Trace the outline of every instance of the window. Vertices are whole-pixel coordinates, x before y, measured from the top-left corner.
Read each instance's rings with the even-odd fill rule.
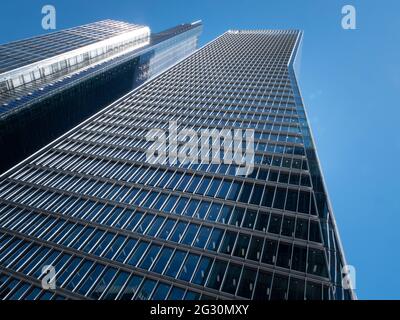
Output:
[[[169,182],[165,188],[170,189],[174,189],[179,181],[182,175],[181,173],[177,172],[175,172],[172,178]]]
[[[222,180],[217,178],[214,178],[212,181],[210,186],[208,190],[205,195],[208,196],[213,197],[215,196],[220,184]]]
[[[155,202],[152,207],[157,210],[160,210],[165,202],[166,198],[167,200],[167,195],[163,194],[160,194],[158,198]]]
[[[268,300],[270,294],[270,290],[272,281],[272,274],[263,271],[259,271],[255,288],[253,299],[256,300]]]
[[[176,242],[180,242],[182,238],[182,237],[188,223],[180,221],[176,225],[170,239],[169,240]]]
[[[119,262],[123,263],[131,252],[138,240],[130,238],[123,246],[122,248],[116,257],[115,260]]]
[[[263,263],[272,264],[272,265],[275,264],[276,257],[277,243],[276,241],[266,239],[265,242],[264,249],[262,257],[262,261]]]
[[[152,224],[148,229],[146,233],[148,235],[153,237],[156,235],[165,219],[164,217],[158,216],[153,220]]]
[[[278,209],[282,209],[284,208],[286,193],[286,189],[281,188],[277,188],[274,201],[274,205],[273,207]]]
[[[247,258],[255,261],[259,261],[261,257],[261,253],[263,245],[263,239],[258,237],[252,237],[249,248],[248,256]]]
[[[176,221],[168,218],[165,222],[163,226],[162,227],[161,231],[159,232],[158,237],[161,239],[167,239],[169,236],[174,226]]]
[[[238,200],[237,199],[241,188],[242,182],[233,182],[229,191],[229,193],[226,199],[234,201]]]
[[[233,254],[236,256],[243,258],[245,258],[247,252],[248,244],[249,246],[250,237],[249,235],[239,234],[238,240]]]
[[[317,242],[321,242],[321,238],[319,224],[317,221],[310,221],[310,231],[309,240],[312,241]]]
[[[225,274],[225,271],[227,267],[227,263],[223,261],[219,260],[215,260],[215,262],[212,269],[206,286],[213,289],[218,290],[219,290],[220,287]]]
[[[288,298],[290,300],[304,300],[304,288],[305,288],[304,284],[304,280],[302,280],[295,278],[292,277],[290,280]]]
[[[131,300],[135,294],[137,290],[143,279],[143,277],[139,276],[133,275],[129,281],[128,282],[125,288],[119,297],[120,300]]]
[[[281,171],[279,177],[279,181],[280,183],[284,183],[287,184],[289,180],[289,173],[288,173]]]
[[[286,299],[286,294],[288,283],[288,279],[287,277],[276,274],[275,275],[273,281],[273,283],[271,295],[271,300],[282,300]]]
[[[197,235],[193,244],[193,246],[200,248],[204,248],[204,247],[206,244],[212,228],[203,226],[200,229],[200,230]]]
[[[223,230],[216,228],[214,228],[210,237],[209,244],[208,242],[207,248],[208,250],[217,251],[218,248],[223,235]]]
[[[206,177],[205,176],[200,184],[200,185],[196,191],[196,193],[200,195],[204,195],[205,192],[209,186],[211,181],[211,178]]]
[[[236,240],[237,234],[236,232],[228,231],[226,231],[225,236],[222,242],[219,252],[227,254],[231,254],[232,251]]]
[[[111,282],[115,275],[117,271],[115,268],[109,267],[101,277],[97,284],[94,288],[89,295],[90,298],[95,299],[99,299],[100,297]]]
[[[285,208],[286,210],[295,211],[297,210],[298,190],[288,189],[286,204]]]
[[[81,280],[83,279],[91,267],[93,263],[90,261],[84,261],[84,263],[80,266],[78,270],[74,272],[73,276],[64,287],[68,290],[71,291],[73,291]]]
[[[277,262],[277,266],[283,267],[285,268],[289,268],[290,264],[292,249],[292,244],[287,243],[283,242],[280,242],[279,245]]]
[[[314,283],[314,282],[307,281],[306,292],[306,299],[309,300],[321,300],[322,298],[322,288],[321,284]]]
[[[117,276],[106,292],[103,296],[102,299],[109,300],[114,300],[117,298],[118,294],[121,290],[126,282],[129,276],[129,273],[122,271],[117,275]]]
[[[222,207],[222,205],[221,204],[213,203],[210,208],[207,218],[207,220],[212,221],[216,221],[216,220],[218,217],[220,211]]]
[[[236,226],[240,226],[243,219],[244,218],[245,210],[244,208],[236,207],[235,207],[232,214],[229,224],[232,225]]]
[[[176,250],[165,272],[163,273],[166,275],[175,278],[182,265],[182,263],[187,253],[185,251],[177,250]]]
[[[307,240],[308,238],[308,220],[298,218],[296,224],[296,238],[301,238],[299,239]]]
[[[208,257],[202,257],[199,263],[196,271],[193,277],[192,282],[199,285],[204,285],[204,284],[206,280],[212,264],[212,260]]]
[[[250,201],[251,204],[258,205],[260,204],[262,198],[264,187],[260,185],[255,184],[254,187],[252,195]]]
[[[201,176],[195,175],[191,181],[189,187],[187,188],[187,192],[194,193],[194,192],[199,184],[200,180],[201,180]]]
[[[231,181],[225,180],[224,179],[219,190],[216,195],[217,198],[225,199],[228,193],[229,189],[231,185]]]
[[[256,230],[262,231],[266,232],[267,230],[269,219],[269,213],[267,213],[259,212],[257,219],[257,221],[255,227]]]
[[[179,183],[179,184],[176,188],[176,190],[181,191],[182,191],[187,187],[189,182],[191,178],[191,175],[187,174],[183,174],[185,175],[183,177]]]
[[[120,248],[123,242],[125,241],[126,237],[120,235],[116,237],[114,241],[103,256],[108,259],[111,259]]]
[[[285,216],[283,220],[281,234],[285,236],[292,237],[294,234],[295,222],[295,218],[293,217]]]
[[[199,200],[193,199],[191,199],[189,203],[183,213],[186,216],[192,217],[194,214],[199,203]]]
[[[148,279],[145,279],[136,295],[135,300],[149,300],[149,299],[154,288],[156,284],[156,281]]]
[[[243,223],[243,227],[250,228],[248,229],[253,229],[255,220],[257,216],[257,212],[255,210],[251,210],[249,208],[246,212],[245,218]]]
[[[150,224],[154,217],[154,216],[155,215],[147,213],[142,219],[138,225],[135,229],[135,232],[142,234],[143,234]]]
[[[268,232],[276,234],[280,234],[282,220],[282,216],[281,215],[271,214],[270,223],[269,222]]]
[[[174,286],[171,290],[169,296],[168,295],[168,300],[182,300],[183,296],[184,296],[185,290],[181,288],[179,288]]]
[[[218,222],[225,223],[223,224],[228,223],[229,220],[233,209],[232,207],[225,205],[222,208],[220,215],[218,219]]]
[[[172,255],[173,251],[173,249],[168,247],[164,247],[159,255],[157,260],[155,264],[153,265],[152,270],[154,272],[162,274],[163,271],[168,262]]]
[[[105,268],[103,265],[97,264],[96,264],[84,281],[76,292],[82,295],[86,295],[88,291],[97,280],[100,276]]]
[[[94,251],[92,250],[94,255],[100,256],[101,254],[110,244],[115,235],[116,234],[111,233],[107,233],[100,241],[96,246]]]
[[[307,255],[307,248],[295,245],[293,251],[293,256],[292,267],[293,269],[301,272],[305,272],[306,267]]]
[[[154,300],[165,300],[168,294],[170,289],[170,285],[162,283],[159,283],[153,294],[151,299]]]
[[[298,211],[302,213],[309,213],[310,201],[310,192],[302,191],[300,191],[299,196],[299,198]]]
[[[212,203],[202,200],[195,215],[196,218],[200,219],[204,219],[207,214],[208,211]]]
[[[255,279],[257,272],[258,271],[245,267],[244,267],[239,287],[238,292],[237,294],[242,297],[246,298],[251,299],[253,292],[255,284]]]
[[[195,224],[189,224],[188,228],[186,230],[185,234],[181,243],[184,244],[189,245],[193,242],[195,235],[196,235],[199,228],[199,225]]]
[[[308,267],[307,272],[313,274],[325,277],[328,277],[327,270],[325,259],[324,251],[310,248],[309,250],[308,259]]]
[[[240,197],[238,201],[245,203],[249,203],[248,202],[250,198],[251,192],[253,188],[253,184],[249,183],[244,183]]]
[[[290,184],[297,185],[299,184],[300,176],[299,174],[295,173],[292,172],[290,175]]]
[[[141,262],[139,266],[141,268],[147,270],[149,270],[161,248],[161,246],[153,244],[152,244],[148,250],[145,256]]]
[[[184,209],[187,204],[189,200],[189,199],[182,197],[181,197],[178,202],[174,210],[173,211],[174,214],[181,215],[184,211]]]
[[[143,253],[144,253],[148,246],[148,243],[146,242],[141,241],[136,247],[136,248],[132,255],[127,262],[129,264],[132,266],[136,266],[136,265],[141,258],[143,257]]]
[[[164,205],[163,211],[168,212],[168,213],[172,211],[172,209],[174,206],[178,198],[179,197],[175,196],[171,195],[166,202],[165,207]]]
[[[188,254],[187,258],[183,266],[180,274],[178,278],[185,281],[190,281],[200,257],[199,255],[193,254]]]
[[[267,186],[266,185],[264,195],[262,201],[262,206],[271,207],[272,207],[272,203],[274,195],[275,189],[275,187]]]

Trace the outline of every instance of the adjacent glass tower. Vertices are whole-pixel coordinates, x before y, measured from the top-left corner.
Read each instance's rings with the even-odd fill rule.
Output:
[[[279,30],[229,31],[117,101],[2,176],[0,183],[0,299],[174,299],[353,299],[355,294],[342,286],[342,267],[346,265],[296,78],[296,64],[303,32]],[[205,129],[254,129],[254,170],[247,176],[237,176],[236,164],[206,162],[149,162],[145,155],[152,143],[145,138],[151,128],[167,129],[171,121],[177,122],[177,130],[190,129],[200,132]],[[54,268],[56,290],[42,289],[42,280],[48,280],[43,272],[45,266]],[[175,146],[167,144],[169,151]]]
[[[194,51],[197,46],[202,27],[201,22],[182,24],[158,33],[151,33],[149,27],[113,20],[104,20],[27,39],[0,45],[0,149],[7,150],[0,159],[0,173],[4,172],[107,105]]]

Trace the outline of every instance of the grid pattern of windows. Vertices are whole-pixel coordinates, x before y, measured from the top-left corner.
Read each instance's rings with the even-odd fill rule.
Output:
[[[341,287],[341,270],[343,258],[310,139],[306,117],[291,66],[301,37],[300,31],[260,31],[229,31],[155,78],[110,106],[4,176],[0,182],[0,267],[6,271],[34,282],[41,277],[40,267],[46,264],[56,265],[57,274],[57,294],[66,298],[117,299],[350,299],[351,293]],[[144,157],[150,143],[144,138],[151,128],[167,129],[170,120],[176,121],[180,129],[194,129],[255,128],[255,170],[248,176],[235,176],[235,165],[190,162],[149,164]]]

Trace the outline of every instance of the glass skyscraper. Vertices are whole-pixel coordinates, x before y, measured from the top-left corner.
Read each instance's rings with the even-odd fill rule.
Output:
[[[2,176],[0,180],[0,293],[1,299],[242,299],[272,300],[297,299],[354,299],[354,293],[342,284],[342,269],[346,264],[296,78],[298,57],[303,33],[296,30],[230,30],[186,58],[113,103]],[[251,149],[253,170],[247,175],[237,175],[238,164],[223,162],[225,154],[220,154],[222,161],[148,161],[147,152],[154,146],[148,138],[149,131],[155,128],[166,130],[172,122],[176,123],[178,132],[184,129],[201,132],[207,129],[229,130],[240,129],[254,129],[254,142]],[[43,290],[44,267],[53,267],[56,289]],[[178,147],[170,143],[159,145],[159,155]],[[222,139],[217,144],[222,147],[226,141]]]
[[[198,41],[202,26],[200,21],[192,23],[182,24],[157,33],[151,33],[148,27],[112,20],[104,20],[27,39],[0,45],[0,149],[7,149],[0,159],[0,174],[10,168],[84,120],[142,83],[194,51],[197,47]]]

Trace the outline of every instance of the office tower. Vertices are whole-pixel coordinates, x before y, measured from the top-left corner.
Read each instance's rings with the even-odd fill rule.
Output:
[[[201,30],[201,22],[180,25],[157,33],[151,33],[149,27],[111,20],[105,20],[32,38],[0,45],[0,148],[8,152],[3,152],[0,161],[0,174],[5,171],[55,139],[99,110],[195,50]]]
[[[324,184],[296,78],[298,52],[302,39],[302,32],[278,30],[233,30],[225,33],[164,72],[105,108],[97,114],[2,176],[0,183],[0,298],[5,299],[245,299],[269,300],[284,299],[351,299],[355,296],[351,290],[342,287],[342,269],[346,264]],[[244,164],[226,161],[227,153],[220,151],[218,161],[178,161],[175,156],[176,144],[161,141],[163,136],[169,139],[186,128],[201,134],[206,128],[222,130],[245,129],[254,129],[254,143],[245,148],[251,155],[247,175],[238,175],[238,169]],[[42,270],[46,265],[54,268],[56,290],[41,290]],[[222,139],[204,145],[225,146],[233,142]],[[160,139],[155,159],[149,160],[149,152]],[[179,149],[189,140],[180,136]],[[192,146],[196,146],[196,137],[190,134]],[[236,140],[243,139],[239,130]]]

